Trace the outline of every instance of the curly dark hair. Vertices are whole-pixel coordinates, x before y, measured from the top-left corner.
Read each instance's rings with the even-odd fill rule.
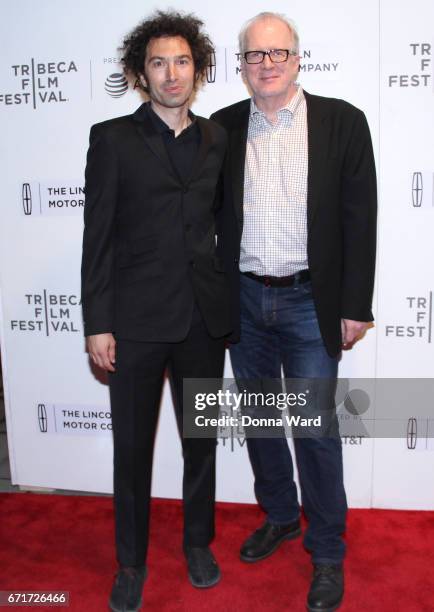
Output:
[[[140,76],[144,74],[144,68],[147,46],[151,39],[155,38],[180,36],[186,40],[191,49],[195,70],[196,82],[205,80],[206,70],[210,56],[214,51],[214,47],[208,35],[201,30],[203,22],[192,14],[183,14],[173,11],[156,11],[150,18],[142,22],[128,35],[124,38],[122,47],[120,49],[123,54],[122,61],[125,73],[129,73],[136,76],[141,87],[148,92],[148,88],[141,83]]]

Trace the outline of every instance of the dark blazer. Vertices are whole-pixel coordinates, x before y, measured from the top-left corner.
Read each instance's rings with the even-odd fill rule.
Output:
[[[221,337],[231,332],[231,322],[228,285],[222,266],[215,254],[215,239],[216,190],[226,149],[227,139],[224,129],[207,119],[197,117],[201,135],[199,151],[188,180],[183,184],[173,168],[161,135],[155,129],[143,104],[134,114],[96,124],[91,128],[86,170],[82,278],[82,299],[85,335],[111,332],[120,338],[141,341],[176,342],[185,338],[188,332],[195,299],[211,337]]]
[[[376,237],[376,182],[375,165],[369,129],[364,113],[343,100],[315,96],[304,92],[307,105],[308,147],[308,194],[307,198],[308,238],[307,250],[314,300],[323,340],[330,355],[334,357],[341,349],[341,318],[363,321],[373,321],[371,309],[375,267]],[[234,295],[239,297],[239,273],[238,262],[243,223],[243,200],[244,170],[250,103],[249,99],[215,112],[211,118],[225,128],[229,137],[229,149],[225,171],[224,193],[226,199],[231,201],[233,205],[222,210],[220,222],[225,229],[219,251],[230,274]],[[236,340],[239,335],[239,300],[234,306],[233,316],[236,323],[232,339]]]

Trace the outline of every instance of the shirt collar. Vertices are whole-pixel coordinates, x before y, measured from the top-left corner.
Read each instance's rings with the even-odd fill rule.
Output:
[[[304,99],[304,95],[302,87],[299,85],[294,96],[290,100],[284,107],[280,108],[277,113],[280,118],[288,113],[291,118],[293,117],[300,105]],[[257,120],[261,118],[266,118],[265,113],[258,108],[255,102],[252,96],[250,107],[250,119]]]
[[[173,134],[174,132],[161,118],[152,108],[150,102],[146,102],[146,110],[149,117],[152,122],[154,129],[160,134],[168,133]],[[188,111],[188,115],[192,123],[181,133],[184,133],[192,127],[196,122],[196,117],[190,109]]]

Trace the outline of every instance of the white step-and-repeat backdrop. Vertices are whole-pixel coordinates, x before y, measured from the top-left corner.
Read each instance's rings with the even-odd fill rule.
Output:
[[[84,349],[80,300],[80,269],[83,204],[83,173],[90,125],[96,122],[132,112],[142,101],[139,93],[127,85],[120,69],[118,47],[126,33],[153,10],[169,7],[194,12],[203,19],[217,48],[215,69],[194,102],[194,112],[207,116],[216,109],[247,97],[239,74],[236,43],[238,31],[246,19],[263,10],[282,11],[295,20],[300,32],[302,63],[300,82],[311,93],[344,98],[365,111],[371,128],[378,169],[380,203],[378,267],[374,311],[376,322],[363,341],[342,356],[341,375],[353,378],[433,378],[433,315],[434,217],[434,119],[433,48],[434,6],[431,0],[367,0],[360,5],[341,0],[265,4],[259,1],[206,3],[194,0],[155,5],[138,1],[18,0],[2,4],[0,73],[1,141],[2,157],[0,255],[1,291],[1,342],[10,458],[13,484],[110,493],[112,486],[112,448],[108,391],[103,376],[91,368]],[[351,506],[428,509],[434,507],[434,445],[429,433],[433,422],[415,418],[404,424],[406,434],[396,439],[376,439],[353,436],[344,437],[345,478]],[[182,460],[168,387],[164,391],[155,458],[153,495],[164,497],[181,497]],[[251,472],[243,439],[229,437],[218,442],[218,499],[229,501],[254,501]]]

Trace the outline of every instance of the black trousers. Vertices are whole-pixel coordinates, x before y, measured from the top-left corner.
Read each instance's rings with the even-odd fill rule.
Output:
[[[214,339],[210,337],[202,321],[194,316],[192,326],[186,339],[178,343],[150,343],[116,339],[116,372],[109,375],[114,447],[114,493],[117,560],[121,566],[145,565],[148,545],[151,479],[155,435],[165,371],[168,369],[171,384],[177,422],[181,435],[184,463],[183,490],[184,525],[184,546],[208,546],[214,535],[215,467],[216,439],[182,439],[183,378],[219,378],[223,377],[224,355],[224,339]]]

